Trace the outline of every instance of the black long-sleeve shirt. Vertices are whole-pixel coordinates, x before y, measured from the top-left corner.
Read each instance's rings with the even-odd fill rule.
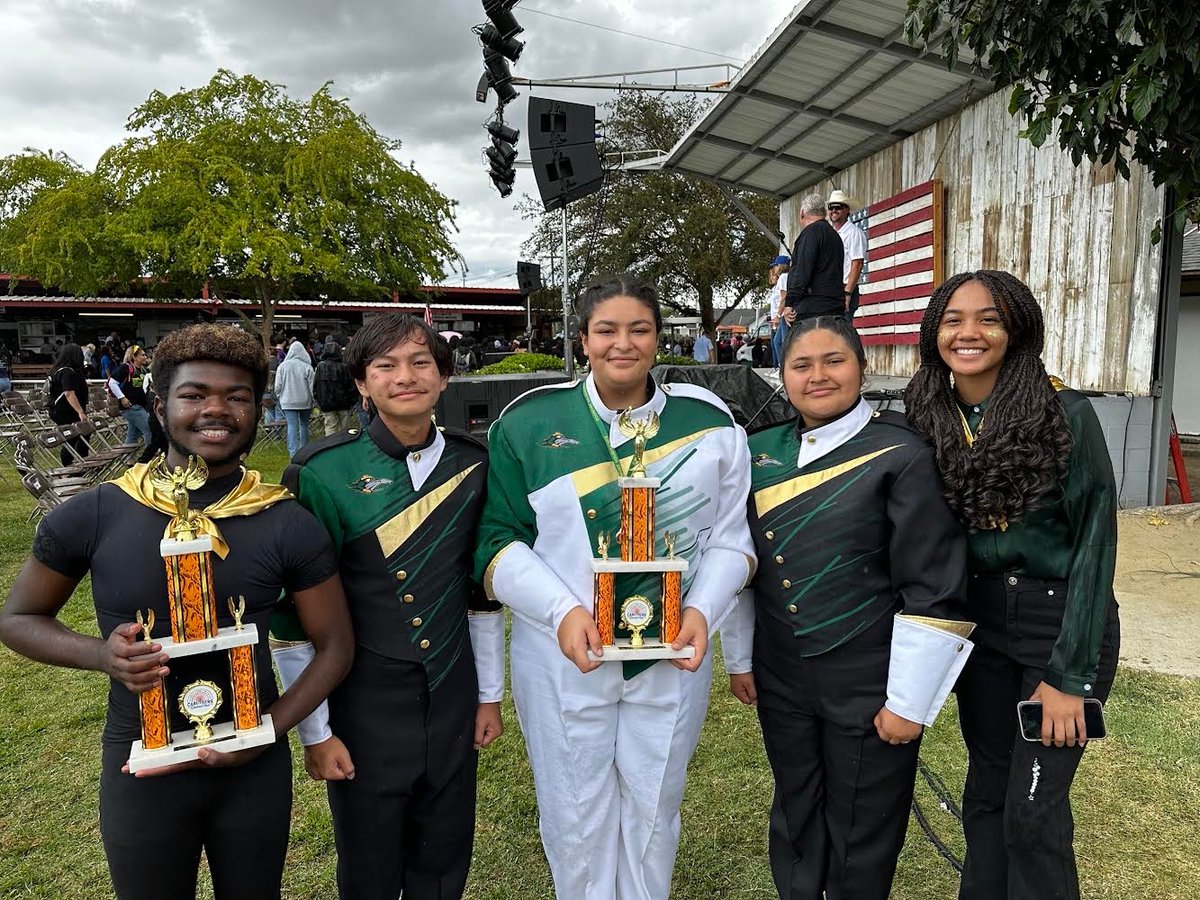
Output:
[[[837,231],[824,219],[810,224],[802,230],[795,244],[788,279],[788,289],[784,302],[785,306],[794,307],[800,319],[823,315],[839,315],[845,312],[843,269],[844,246]]]

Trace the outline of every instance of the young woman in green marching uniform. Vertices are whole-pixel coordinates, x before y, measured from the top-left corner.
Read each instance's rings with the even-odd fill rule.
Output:
[[[512,609],[510,664],[514,699],[533,769],[542,837],[558,896],[567,900],[665,900],[670,893],[686,769],[704,721],[711,684],[710,630],[719,626],[753,571],[753,550],[745,515],[750,468],[744,433],[718,398],[703,388],[684,384],[656,385],[650,378],[662,322],[656,292],[627,278],[615,278],[587,289],[580,302],[580,334],[592,371],[584,381],[528,392],[508,407],[490,429],[488,494],[479,530],[476,569],[489,595]],[[623,664],[588,659],[603,648],[593,614],[594,578],[591,566],[602,533],[618,533],[621,502],[617,478],[627,472],[636,440],[619,429],[619,411],[635,422],[658,416],[658,431],[646,441],[643,459],[649,477],[662,479],[656,494],[656,559],[668,556],[665,530],[670,530],[676,556],[688,561],[677,647],[694,646],[692,659]]]
[[[1120,631],[1113,591],[1116,545],[1116,488],[1103,431],[1088,399],[1048,376],[1041,359],[1044,331],[1042,313],[1029,288],[1013,275],[995,270],[955,275],[934,291],[920,331],[920,367],[905,393],[908,419],[934,444],[948,502],[968,531],[968,615],[978,622],[977,647],[956,688],[961,726],[971,760],[962,804],[967,851],[960,895],[965,900],[1079,897],[1069,792],[1087,738],[1083,698],[1106,699],[1114,678]],[[1017,732],[1016,703],[1031,699],[1043,703],[1042,742],[1027,742]]]
[[[788,335],[781,373],[787,396],[800,415],[796,420],[757,431],[749,440],[752,468],[749,517],[759,562],[752,599],[746,595],[721,632],[732,693],[745,703],[756,703],[775,786],[769,833],[769,855],[775,884],[782,900],[886,900],[904,839],[923,727],[933,722],[971,648],[960,604],[965,568],[965,535],[944,501],[932,451],[898,413],[876,412],[861,397],[866,357],[858,335],[842,316],[822,316],[797,323]]]

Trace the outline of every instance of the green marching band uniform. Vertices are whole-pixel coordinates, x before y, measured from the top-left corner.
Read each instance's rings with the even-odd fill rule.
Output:
[[[759,561],[756,579],[721,632],[727,670],[733,675],[753,671],[760,722],[776,785],[768,834],[771,871],[781,898],[794,900],[887,898],[906,828],[921,740],[893,745],[880,738],[872,721],[883,707],[912,722],[932,724],[971,651],[970,624],[962,621],[967,540],[944,498],[932,450],[897,412],[874,412],[862,398],[846,414],[820,427],[804,429],[800,418],[750,435],[752,482],[748,513]]]
[[[405,447],[378,417],[364,430],[353,429],[307,444],[285,472],[284,483],[330,531],[337,553],[356,638],[355,663],[345,681],[298,730],[306,747],[335,735],[343,741],[354,763],[355,778],[327,783],[338,854],[338,880],[341,897],[405,897],[460,896],[465,885],[473,842],[477,754],[472,745],[477,704],[501,700],[503,689],[504,620],[500,605],[488,600],[471,577],[472,554],[487,481],[487,450],[474,438],[433,427],[423,446]],[[312,653],[294,617],[283,613],[273,621],[274,657],[286,684],[299,675]]]
[[[1069,695],[1106,700],[1114,680],[1119,648],[1119,621],[1113,589],[1117,533],[1117,491],[1104,433],[1088,398],[1051,377],[1067,415],[1072,442],[1067,472],[1058,491],[1017,521],[969,535],[967,602],[978,627],[974,636],[978,645],[956,688],[961,725],[970,760],[963,801],[963,824],[968,846],[960,896],[974,900],[1020,896],[1078,897],[1077,872],[1071,846],[1073,822],[1068,795],[1083,747],[1048,747],[1021,739],[1014,710],[1018,701],[1027,700],[1041,681]],[[988,403],[958,405],[966,428],[973,438],[984,427]]]

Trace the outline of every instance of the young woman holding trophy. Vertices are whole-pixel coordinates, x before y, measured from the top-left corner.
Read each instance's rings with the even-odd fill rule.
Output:
[[[621,276],[589,287],[580,301],[580,336],[592,370],[583,381],[528,392],[509,406],[491,428],[488,499],[480,526],[476,570],[489,594],[513,610],[510,657],[514,698],[533,767],[543,841],[559,897],[575,900],[654,900],[668,897],[678,838],[685,773],[705,716],[711,679],[710,632],[722,622],[755,566],[745,511],[750,469],[744,434],[720,399],[703,388],[685,384],[657,385],[650,379],[662,318],[655,291]],[[680,577],[682,601],[678,622],[673,622],[672,579]],[[622,560],[608,560],[609,547],[620,548]]]

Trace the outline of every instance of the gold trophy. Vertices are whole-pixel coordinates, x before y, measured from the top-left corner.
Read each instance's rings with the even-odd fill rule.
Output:
[[[170,496],[175,512],[168,527],[169,536],[159,543],[166,570],[171,637],[154,638],[171,660],[186,657],[211,657],[205,665],[208,677],[193,680],[179,690],[175,706],[190,728],[172,728],[166,679],[162,679],[150,690],[139,695],[142,740],[133,742],[129,759],[130,773],[196,759],[201,746],[213,746],[225,752],[273,743],[276,737],[270,715],[261,715],[253,647],[259,642],[257,628],[244,626],[245,597],[226,599],[235,625],[219,629],[212,566],[213,543],[189,505],[189,491],[204,485],[209,475],[204,460],[190,456],[186,467],[170,468],[161,454],[152,464],[151,481],[156,489]],[[139,609],[136,616],[146,642],[151,642],[156,616],[151,608],[144,617]],[[224,705],[225,685],[231,698],[227,720],[216,721]]]
[[[634,420],[628,408],[618,416],[617,425],[622,434],[634,440],[634,452],[626,475],[616,479],[621,495],[621,522],[617,537],[621,559],[608,559],[610,535],[603,531],[597,540],[599,559],[593,559],[595,617],[604,650],[603,656],[588,655],[594,660],[627,661],[693,657],[696,649],[690,645],[676,651],[670,646],[679,634],[682,602],[682,576],[688,567],[687,560],[675,558],[676,533],[666,532],[663,536],[668,558],[656,559],[655,498],[662,479],[648,477],[644,462],[646,443],[658,434],[659,418],[654,412],[644,419]],[[616,575],[636,575],[649,573],[660,575],[659,608],[660,635],[647,637],[642,634],[655,619],[654,602],[640,593],[616,600]],[[618,630],[629,632],[629,638],[615,636]]]

